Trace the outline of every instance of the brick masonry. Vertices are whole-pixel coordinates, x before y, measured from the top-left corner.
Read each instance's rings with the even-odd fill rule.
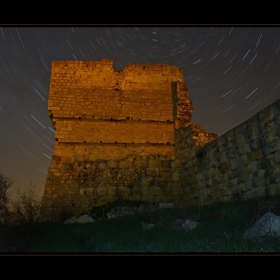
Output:
[[[176,131],[180,128],[185,129],[190,125],[204,136],[196,135],[204,143],[209,138],[207,132],[200,127],[192,125],[191,119],[193,110],[192,103],[188,96],[188,88],[183,79],[183,72],[177,67],[164,64],[131,64],[120,71],[114,71],[112,60],[104,59],[99,61],[53,61],[52,65],[48,105],[49,113],[56,131],[54,152],[47,177],[42,203],[42,219],[49,220],[57,220],[62,216],[71,216],[118,199],[138,200],[154,202],[169,201],[174,201],[176,206],[182,197],[182,189],[180,179],[180,162],[176,160]]]

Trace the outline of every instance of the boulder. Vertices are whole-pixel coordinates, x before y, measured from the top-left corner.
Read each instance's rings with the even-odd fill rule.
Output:
[[[185,229],[186,231],[191,230],[195,228],[196,228],[196,227],[198,223],[198,222],[190,220],[191,219],[186,219],[188,220],[185,220],[183,224],[182,223],[181,228]]]
[[[270,212],[267,212],[267,213],[257,220],[256,222],[244,235],[245,238],[250,238],[266,236],[280,236],[280,216],[278,216]]]
[[[151,223],[149,223],[141,222],[140,224],[143,229],[147,230],[153,228],[155,225]]]
[[[181,230],[183,229],[187,231],[194,229],[195,229],[198,223],[198,222],[190,220],[191,219],[177,219],[172,223],[171,228],[177,230]]]
[[[90,216],[86,214],[84,215],[78,216],[74,216],[66,220],[65,220],[64,224],[70,224],[77,223],[82,224],[95,222],[95,219],[94,219]]]

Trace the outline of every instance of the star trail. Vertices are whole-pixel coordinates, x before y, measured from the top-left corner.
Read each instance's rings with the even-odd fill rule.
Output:
[[[193,101],[194,111],[192,119],[194,124],[201,124],[209,132],[216,133],[220,136],[230,129],[241,123],[280,98],[280,59],[280,26],[202,26],[172,26],[168,27],[154,26],[111,26],[107,27],[95,26],[59,27],[48,26],[20,27],[1,26],[0,31],[0,150],[1,155],[0,172],[14,180],[12,191],[25,188],[31,183],[37,186],[42,196],[48,170],[53,152],[55,132],[48,114],[47,104],[52,60],[99,60],[105,58],[114,60],[114,70],[120,70],[131,63],[157,63],[177,66],[184,71],[184,78],[189,90],[189,97]]]

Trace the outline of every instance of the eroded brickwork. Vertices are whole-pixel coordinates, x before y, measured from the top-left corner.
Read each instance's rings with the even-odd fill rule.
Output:
[[[181,203],[183,195],[180,179],[180,143],[181,131],[185,131],[191,125],[195,131],[198,145],[202,146],[214,137],[198,126],[193,126],[191,119],[193,110],[192,103],[188,96],[188,88],[183,79],[183,72],[178,67],[161,64],[131,64],[120,71],[114,71],[112,60],[103,59],[99,61],[53,61],[52,66],[48,105],[49,113],[56,131],[54,153],[49,170],[42,202],[42,218],[48,220],[58,220],[64,213],[64,217],[83,212],[100,205],[119,199],[139,200],[152,202],[167,201],[174,201],[175,205]]]
[[[208,131],[203,128],[202,125],[191,125],[191,127],[193,134],[193,139],[195,140],[195,144],[197,148],[200,148],[204,146],[208,143],[216,139],[217,138],[217,134],[213,133],[208,133]]]

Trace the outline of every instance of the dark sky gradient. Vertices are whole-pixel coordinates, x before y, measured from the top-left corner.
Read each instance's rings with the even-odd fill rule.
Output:
[[[203,125],[208,131],[221,135],[258,112],[280,98],[280,26],[243,26],[179,26],[175,27],[147,26],[115,26],[101,27],[97,26],[67,27],[40,26],[36,27],[0,27],[0,127],[1,131],[0,144],[0,172],[14,180],[12,190],[25,189],[31,182],[37,186],[42,196],[49,165],[53,152],[55,134],[47,110],[48,93],[51,70],[51,61],[56,60],[99,60],[103,58],[113,59],[115,70],[119,70],[131,63],[161,63],[178,66],[184,71],[184,77],[189,89],[189,95],[194,107],[193,123]]]

